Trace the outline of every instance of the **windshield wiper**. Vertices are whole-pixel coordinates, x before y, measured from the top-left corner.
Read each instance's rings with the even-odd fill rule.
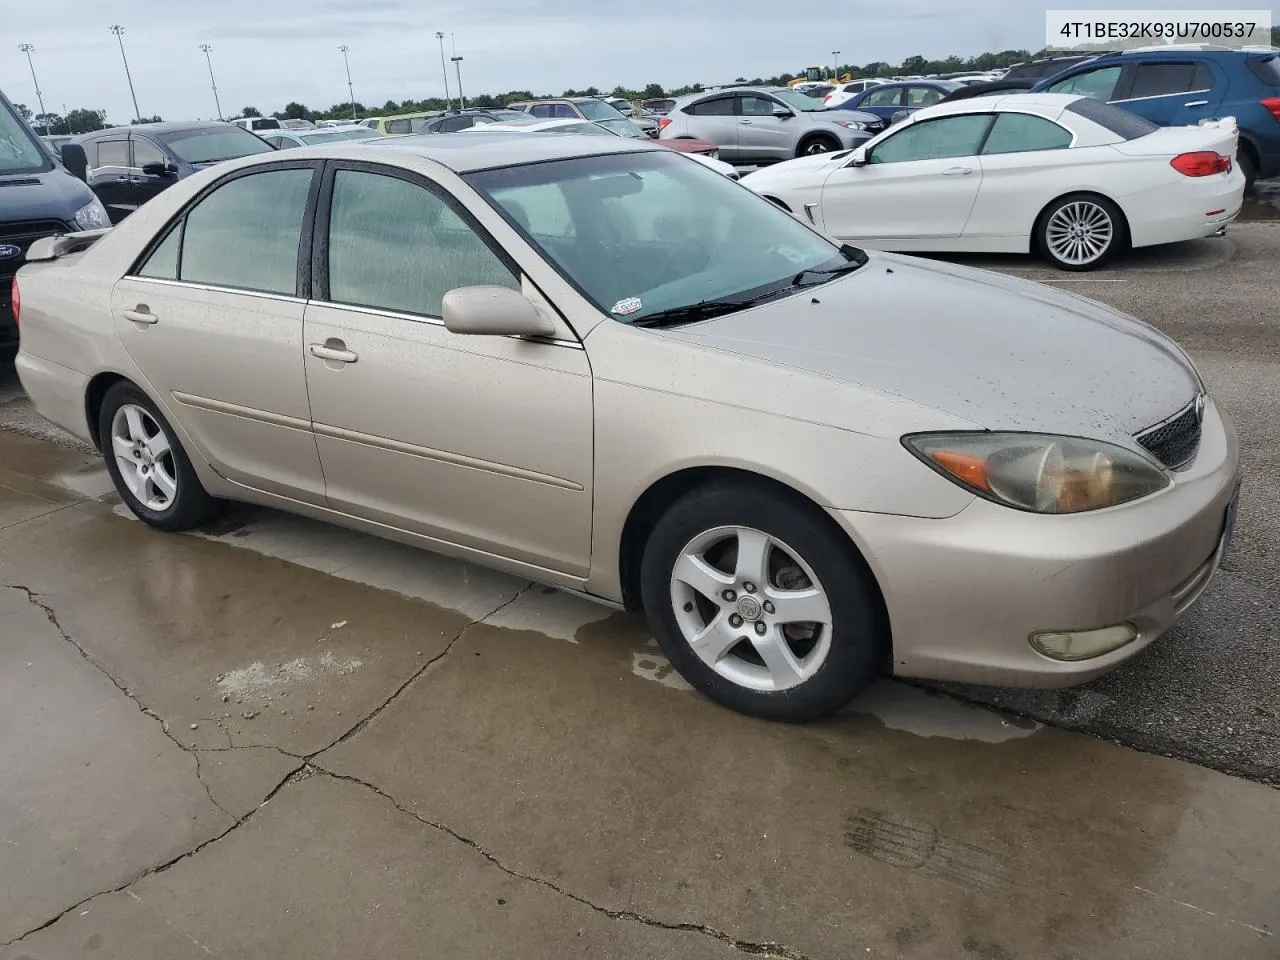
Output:
[[[694,322],[711,318],[733,312],[793,291],[794,283],[784,287],[746,298],[724,298],[703,300],[693,304],[656,312],[631,322],[634,327],[662,327]]]
[[[844,243],[839,250],[847,258],[845,262],[829,268],[811,268],[800,271],[792,280],[793,286],[810,286],[826,282],[835,277],[858,269],[869,261],[868,255],[860,249]],[[803,284],[804,278],[810,275],[821,277],[816,283]]]

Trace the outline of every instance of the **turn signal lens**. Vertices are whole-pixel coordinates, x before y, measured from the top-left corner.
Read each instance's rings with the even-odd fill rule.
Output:
[[[665,116],[658,119],[657,123],[658,123],[659,130],[663,129],[672,123],[672,120],[668,117]]]
[[[1171,166],[1180,173],[1189,177],[1199,177],[1229,172],[1231,168],[1230,158],[1211,151],[1199,151],[1177,155],[1170,162]]]
[[[1117,505],[1155,493],[1169,485],[1169,477],[1162,469],[1138,453],[1104,442],[1039,434],[1003,433],[963,433],[955,434],[918,434],[902,438],[905,446],[936,471],[985,498],[1020,509],[1047,514],[1075,513]]]
[[[1081,661],[1100,656],[1133,642],[1139,636],[1137,631],[1131,624],[1125,623],[1098,629],[1083,631],[1044,632],[1032,634],[1028,639],[1034,650],[1050,658],[1061,661]]]

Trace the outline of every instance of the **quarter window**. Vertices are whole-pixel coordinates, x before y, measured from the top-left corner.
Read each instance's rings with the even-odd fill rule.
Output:
[[[1072,135],[1066,129],[1051,121],[1035,115],[1008,112],[998,114],[982,151],[983,155],[1014,153],[1065,148],[1070,146]]]
[[[303,215],[312,178],[312,168],[268,171],[236,178],[217,188],[188,213],[182,242],[179,279],[191,282],[288,295],[296,295],[298,253]],[[159,256],[167,242],[155,251]]]
[[[1106,102],[1111,99],[1121,72],[1121,66],[1110,66],[1082,72],[1050,85],[1049,92],[1065,94],[1074,94]]]
[[[883,141],[873,148],[868,163],[898,162],[971,156],[977,155],[979,145],[992,117],[987,114],[948,117],[924,121],[910,126]]]
[[[455,288],[477,285],[498,285],[520,290],[519,280],[462,217],[432,191],[398,177],[340,169],[335,174],[329,233],[329,299],[334,302],[439,317],[444,294]]]

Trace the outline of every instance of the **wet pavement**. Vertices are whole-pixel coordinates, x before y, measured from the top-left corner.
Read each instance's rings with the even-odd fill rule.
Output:
[[[1240,219],[1245,222],[1259,220],[1280,220],[1280,180],[1268,180],[1255,182],[1255,188],[1251,196],[1246,196]]]
[[[1131,665],[1079,690],[1036,693],[951,688],[950,695],[884,680],[832,721],[799,727],[760,723],[714,707],[672,673],[637,618],[467,564],[271,511],[241,508],[192,536],[157,534],[121,508],[97,459],[71,446],[0,432],[0,959],[461,956],[1049,958],[1280,958],[1280,789],[1233,775],[1280,780],[1278,609],[1280,338],[1275,335],[1280,227],[1256,223],[1218,240],[1137,258],[1065,287],[1119,305],[1178,335],[1239,424],[1249,477],[1233,556],[1184,623]],[[0,369],[0,426],[47,437],[7,373]],[[1012,257],[980,264],[1065,285],[1072,280]]]

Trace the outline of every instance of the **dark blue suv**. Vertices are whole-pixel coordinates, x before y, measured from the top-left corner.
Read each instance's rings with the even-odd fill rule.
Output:
[[[1162,126],[1193,125],[1205,118],[1235,116],[1240,130],[1238,161],[1247,181],[1280,175],[1280,55],[1273,51],[1216,48],[1172,47],[1160,50],[1146,49],[1103,55],[1057,73],[1033,87],[1031,92],[1074,93],[1114,104]]]

